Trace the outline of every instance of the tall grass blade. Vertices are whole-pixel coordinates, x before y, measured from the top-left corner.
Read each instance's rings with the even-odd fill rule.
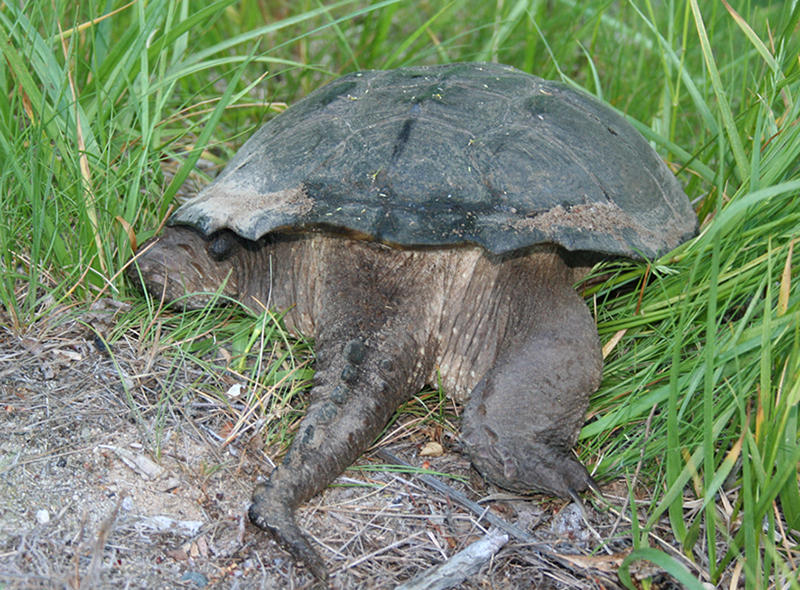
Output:
[[[681,563],[674,558],[654,549],[644,548],[632,551],[625,559],[620,567],[619,574],[620,579],[624,585],[632,590],[637,588],[630,576],[630,566],[632,562],[639,560],[644,560],[652,562],[675,579],[683,588],[690,590],[705,590],[704,586],[696,577],[692,576],[688,569]]]
[[[744,152],[741,139],[738,133],[728,98],[723,86],[700,10],[696,0],[689,0],[696,27],[699,41],[717,101],[717,104],[734,158],[736,175],[741,182],[749,177],[747,159]]]

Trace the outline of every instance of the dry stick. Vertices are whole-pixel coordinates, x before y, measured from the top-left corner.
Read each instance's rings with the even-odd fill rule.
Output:
[[[538,542],[534,537],[511,523],[482,507],[477,503],[468,499],[465,495],[430,475],[417,472],[416,476],[426,484],[456,503],[478,515],[478,521],[484,520],[524,544],[542,557],[557,563],[568,571],[574,572],[577,565],[555,552],[550,544]],[[381,448],[376,450],[375,454],[390,463],[404,467],[413,468],[412,466],[385,449]],[[580,567],[581,571],[587,568]],[[430,586],[432,590],[436,586]]]
[[[479,571],[508,541],[508,536],[504,534],[490,533],[481,539],[473,543],[444,562],[424,572],[398,587],[395,590],[446,590],[459,584]]]
[[[497,515],[486,510],[477,503],[468,499],[464,494],[432,476],[427,474],[417,473],[416,476],[426,484],[458,504],[476,514],[480,520],[484,520],[521,542],[540,554],[557,562],[569,570],[574,570],[574,565],[553,551],[550,544],[539,542],[531,535]],[[387,462],[406,467],[413,467],[390,452],[381,448],[374,453]]]
[[[103,552],[109,535],[117,518],[121,505],[127,494],[123,493],[120,496],[110,515],[101,523],[94,546],[90,563],[86,575],[80,584],[80,588],[95,588],[99,586],[100,571],[103,563]]]
[[[608,536],[612,539],[616,532],[617,528],[621,522],[624,514],[628,507],[628,503],[631,497],[631,493],[625,496],[623,504],[619,511],[617,518],[611,527],[611,531]],[[644,462],[645,454],[645,445],[642,445],[640,452],[639,459],[636,466],[632,481],[629,488],[634,491],[637,484],[641,468]],[[650,431],[653,417],[658,406],[654,404],[649,414],[645,424],[645,429],[643,437],[644,440],[649,439]],[[631,511],[639,510],[634,501],[631,506]]]
[[[540,547],[545,550],[550,550],[549,545],[537,542],[533,536],[493,513],[487,511],[477,503],[468,499],[465,495],[430,475],[417,472],[416,477],[440,493],[450,498],[457,503],[476,514],[479,518],[500,529],[519,541],[532,545],[536,548]],[[412,466],[390,452],[382,448],[377,450],[376,454],[386,461],[401,466],[408,467]]]

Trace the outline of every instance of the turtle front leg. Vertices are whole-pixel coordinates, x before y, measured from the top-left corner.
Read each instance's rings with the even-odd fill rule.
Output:
[[[534,293],[533,314],[527,318],[527,326],[517,323],[506,337],[495,363],[472,392],[463,416],[462,439],[474,465],[481,474],[501,487],[524,493],[539,491],[563,497],[577,498],[577,493],[595,485],[584,466],[575,459],[571,451],[584,419],[590,396],[599,386],[602,369],[602,357],[595,324],[585,304],[567,282],[562,285],[551,285]]]
[[[269,533],[296,559],[304,562],[318,579],[326,581],[328,573],[324,562],[295,522],[294,512],[298,506],[324,489],[365,451],[379,434],[397,408],[421,387],[419,370],[404,361],[413,357],[413,345],[407,335],[389,333],[385,330],[378,334],[362,334],[348,338],[318,338],[318,368],[309,409],[282,463],[276,467],[266,482],[256,487],[248,514],[252,522]]]

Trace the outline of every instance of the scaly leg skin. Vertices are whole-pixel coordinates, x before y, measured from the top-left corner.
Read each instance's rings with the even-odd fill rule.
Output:
[[[578,499],[577,493],[596,486],[584,466],[575,459],[571,450],[584,419],[590,396],[599,386],[602,369],[602,357],[595,324],[585,304],[565,279],[543,288],[532,282],[531,289],[539,289],[533,295],[533,310],[519,312],[529,320],[524,323],[511,322],[515,329],[527,325],[523,331],[508,335],[493,366],[472,392],[462,418],[462,440],[474,465],[483,476],[504,488],[524,493],[545,492],[566,498]]]
[[[295,558],[306,564],[317,578],[324,581],[328,574],[324,563],[295,522],[294,513],[297,507],[324,489],[365,451],[380,433],[396,409],[422,387],[425,374],[431,367],[416,362],[420,345],[410,324],[420,324],[419,315],[408,311],[420,305],[414,300],[413,289],[382,289],[382,281],[373,288],[365,275],[370,276],[370,268],[361,268],[349,273],[339,273],[321,282],[330,295],[319,297],[325,303],[324,318],[318,319],[316,375],[309,408],[282,463],[274,469],[267,482],[257,486],[249,512],[250,521],[268,532]],[[330,268],[342,268],[343,253],[337,265],[331,264]]]
[[[395,381],[391,375],[394,362],[372,344],[364,344],[365,339],[351,339],[337,351],[320,347],[320,356],[324,360],[333,355],[339,357],[330,367],[318,369],[317,376],[318,383],[312,391],[313,401],[283,462],[272,472],[268,481],[256,487],[249,513],[250,521],[268,532],[297,559],[306,564],[319,580],[328,578],[325,564],[295,522],[294,511],[298,506],[324,489],[363,453],[379,434],[399,405],[408,399],[416,389],[405,380]]]

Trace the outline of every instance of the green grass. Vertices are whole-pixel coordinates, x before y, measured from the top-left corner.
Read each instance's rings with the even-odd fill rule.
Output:
[[[131,292],[119,273],[135,246],[156,231],[189,183],[205,183],[207,166],[224,163],[251,132],[276,111],[338,75],[356,69],[468,60],[498,60],[549,78],[563,78],[590,90],[626,114],[672,165],[696,206],[702,227],[699,237],[651,265],[616,261],[595,269],[606,281],[585,288],[604,342],[619,338],[608,355],[603,385],[595,397],[580,442],[581,454],[602,480],[635,475],[652,490],[652,500],[635,519],[635,557],[656,561],[679,578],[718,582],[740,566],[747,588],[798,587],[795,546],[800,529],[798,406],[800,399],[800,242],[800,4],[762,1],[573,1],[439,2],[388,0],[382,2],[256,1],[54,2],[0,4],[0,297],[9,327],[21,332],[59,305],[84,305],[104,296],[139,301],[115,332],[102,336],[114,340],[135,325],[145,345],[156,345],[177,362],[209,363],[208,352],[226,346],[234,357],[230,366],[251,384],[247,396],[266,423],[267,440],[286,440],[298,415],[290,399],[309,378],[306,349],[284,338],[271,317],[230,311],[172,315]],[[680,546],[672,553],[653,540],[654,525],[666,517]],[[701,500],[700,509],[687,507],[694,497]]]

